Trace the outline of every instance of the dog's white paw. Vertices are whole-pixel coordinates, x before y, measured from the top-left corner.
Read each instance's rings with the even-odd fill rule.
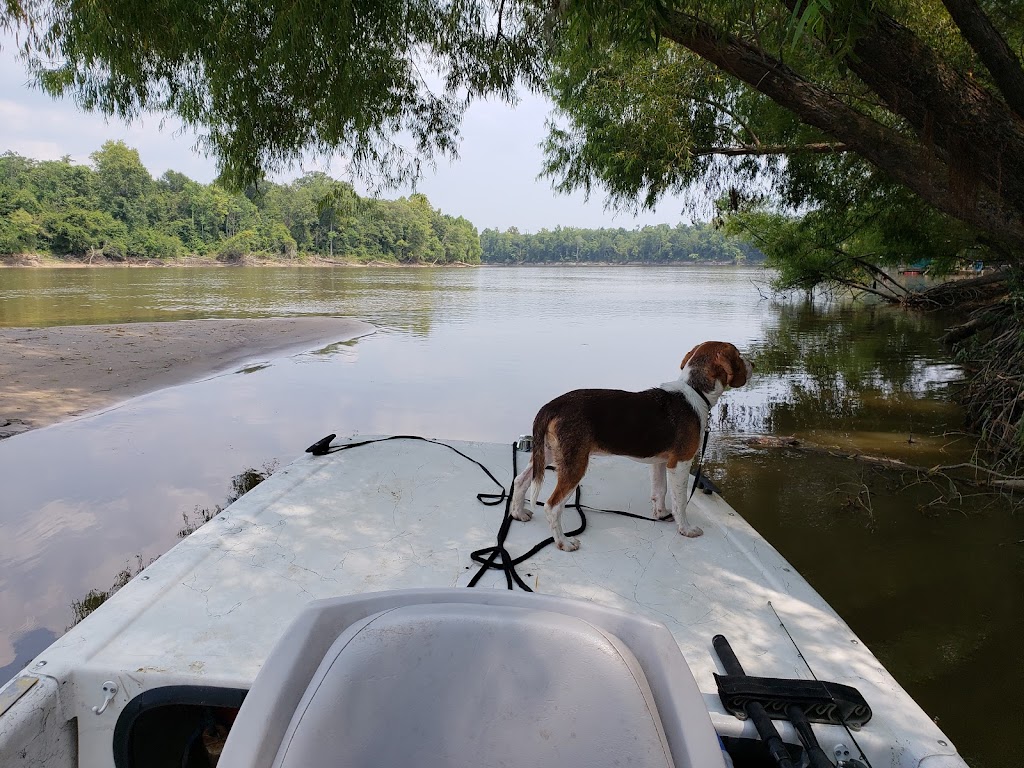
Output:
[[[679,527],[679,532],[680,534],[689,538],[695,538],[703,535],[703,531],[700,527],[694,526],[692,527]]]
[[[533,512],[525,508],[517,510],[510,510],[510,516],[519,521],[526,522],[530,521],[533,516]]]
[[[662,519],[669,515],[670,511],[662,504],[652,503],[652,518],[658,520]]]
[[[576,538],[572,538],[559,541],[556,540],[556,544],[559,549],[563,551],[569,552],[578,550],[580,546],[580,541]]]

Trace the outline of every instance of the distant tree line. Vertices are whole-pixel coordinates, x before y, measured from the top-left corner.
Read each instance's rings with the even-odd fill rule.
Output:
[[[127,257],[166,259],[193,254],[232,260],[251,254],[289,259],[313,254],[361,261],[384,260],[411,263],[480,263],[479,233],[467,219],[440,213],[422,193],[395,200],[359,198],[350,185],[320,173],[310,173],[286,185],[264,182],[235,194],[215,184],[202,185],[173,170],[154,180],[140,160],[138,152],[119,142],[108,142],[90,156],[94,166],[76,165],[67,158],[57,161],[37,161],[8,152],[0,156],[0,254],[47,253],[57,256],[100,256],[117,260]]]
[[[137,150],[111,140],[91,155],[92,166],[74,164],[66,157],[58,161],[38,161],[9,152],[0,156],[0,254],[48,253],[58,257],[80,257],[172,259],[188,255],[208,256],[230,261],[251,255],[288,259],[316,256],[359,261],[383,260],[404,263],[680,263],[702,262],[735,263],[764,260],[759,251],[709,225],[648,226],[638,230],[558,228],[533,234],[487,229],[480,235],[470,221],[435,210],[423,193],[391,201],[360,197],[349,184],[320,173],[309,173],[288,184],[264,182],[234,193],[217,184],[200,184],[170,169],[155,180],[142,163]]]
[[[515,227],[504,231],[486,229],[480,234],[483,263],[519,264],[530,263],[646,263],[663,264],[694,263],[761,263],[765,255],[746,243],[726,235],[712,225],[676,226],[662,225],[648,226],[636,230],[559,228],[540,231],[534,234],[520,233]]]

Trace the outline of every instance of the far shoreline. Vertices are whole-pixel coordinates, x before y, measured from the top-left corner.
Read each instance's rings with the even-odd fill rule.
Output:
[[[439,269],[548,267],[567,268],[602,267],[679,267],[684,268],[707,267],[764,267],[763,262],[741,263],[722,261],[689,261],[659,262],[640,261],[618,262],[490,262],[472,263],[464,262],[432,263],[418,262],[406,263],[380,260],[362,261],[332,259],[316,256],[309,256],[286,259],[252,256],[229,260],[221,260],[214,257],[184,257],[166,260],[138,258],[115,260],[103,258],[90,260],[84,257],[55,257],[47,255],[0,256],[0,269],[46,268],[57,269],[105,269],[128,268],[154,269],[169,268],[331,268],[418,269],[435,268]]]

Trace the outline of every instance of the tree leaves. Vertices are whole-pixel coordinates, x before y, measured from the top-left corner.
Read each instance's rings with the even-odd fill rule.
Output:
[[[242,192],[231,192],[218,185],[201,185],[172,170],[154,181],[139,159],[138,152],[119,142],[107,142],[92,157],[96,170],[66,162],[37,162],[8,152],[0,157],[0,253],[21,253],[47,250],[58,256],[90,254],[120,260],[126,257],[169,259],[188,254],[215,255],[234,260],[254,254],[288,258],[313,254],[355,261],[380,260],[439,263],[458,262],[479,263],[481,249],[476,228],[463,217],[453,217],[434,209],[423,194],[397,200],[362,199],[350,185],[315,172],[284,185],[264,181]]]

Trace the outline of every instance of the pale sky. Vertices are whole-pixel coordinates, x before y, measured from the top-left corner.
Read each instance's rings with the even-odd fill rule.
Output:
[[[545,136],[544,121],[550,106],[546,100],[528,94],[515,109],[501,103],[479,103],[470,108],[464,123],[460,157],[453,162],[442,160],[435,171],[428,170],[418,187],[436,207],[449,214],[464,216],[480,229],[516,227],[529,232],[560,226],[633,228],[650,224],[690,222],[681,200],[668,198],[654,211],[645,211],[635,216],[604,211],[604,198],[599,193],[586,202],[581,194],[561,195],[552,190],[549,181],[536,179],[542,164],[541,142]],[[171,168],[205,184],[215,176],[215,163],[196,149],[196,135],[182,130],[180,122],[151,115],[130,125],[79,111],[71,101],[57,101],[27,85],[27,76],[11,50],[11,38],[0,38],[0,152],[10,151],[39,160],[53,160],[69,154],[75,162],[87,163],[90,154],[108,140],[120,140],[139,151],[142,161],[155,178]],[[330,163],[314,162],[275,177],[277,181],[288,181],[306,170],[325,170],[337,178],[343,177],[343,164],[339,158]],[[410,192],[408,188],[382,194],[390,199]]]

